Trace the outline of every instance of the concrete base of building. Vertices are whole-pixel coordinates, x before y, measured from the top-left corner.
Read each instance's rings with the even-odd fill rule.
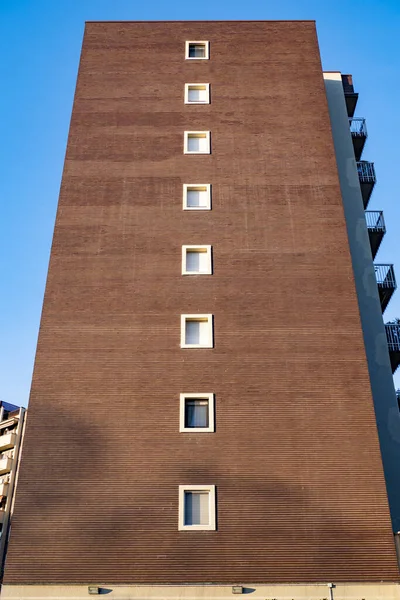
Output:
[[[92,582],[84,585],[3,585],[1,592],[1,600],[85,600],[92,595],[106,595],[110,598],[121,600],[232,600],[232,596],[247,595],[250,600],[382,600],[400,600],[400,583],[345,583],[293,584],[272,584],[268,585],[252,584],[173,586],[117,585]]]

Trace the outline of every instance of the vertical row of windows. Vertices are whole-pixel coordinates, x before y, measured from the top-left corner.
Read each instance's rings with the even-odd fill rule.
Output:
[[[180,485],[179,490],[179,530],[216,530],[215,485]],[[215,431],[214,414],[214,393],[189,392],[180,394],[179,432],[184,433],[210,433]],[[181,314],[181,349],[213,348],[213,314]],[[188,243],[182,246],[182,276],[212,275],[213,269],[211,244],[194,244],[188,239]],[[183,210],[211,210],[211,183],[192,184],[183,185]],[[207,131],[184,131],[184,155],[211,154],[211,132]],[[210,83],[186,83],[184,90],[184,104],[210,104]],[[209,60],[209,41],[187,41],[185,45],[185,58],[189,60]]]

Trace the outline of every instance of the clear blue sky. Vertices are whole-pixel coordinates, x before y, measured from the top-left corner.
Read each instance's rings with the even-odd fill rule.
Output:
[[[357,115],[367,117],[369,136],[363,157],[375,162],[378,180],[369,208],[384,210],[388,231],[376,261],[395,263],[400,284],[400,195],[398,191],[400,160],[397,151],[400,133],[400,0],[337,0],[333,1],[311,0],[205,0],[196,3],[179,0],[142,2],[131,0],[0,0],[0,53],[1,59],[0,132],[0,196],[1,200],[0,245],[1,292],[0,299],[0,398],[9,402],[27,405],[48,262],[84,24],[85,20],[316,19],[324,69],[352,73],[359,96]],[[392,300],[385,314],[385,321],[400,315],[400,289]],[[395,381],[400,388],[400,372]]]

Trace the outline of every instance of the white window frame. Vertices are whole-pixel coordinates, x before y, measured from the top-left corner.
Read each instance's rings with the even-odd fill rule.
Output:
[[[181,348],[213,348],[213,314],[181,314]],[[206,321],[208,326],[208,340],[206,344],[186,344],[186,321]]]
[[[210,45],[209,41],[195,41],[191,40],[185,42],[185,59],[190,60],[208,60],[209,58],[209,45]],[[189,54],[189,48],[190,44],[201,44],[205,46],[205,56],[203,57],[190,57]]]
[[[211,139],[210,131],[184,131],[184,154],[197,155],[201,154],[202,155],[211,154],[211,148],[210,137]],[[204,136],[205,133],[206,146],[206,150],[202,151],[193,151],[188,149],[189,141],[190,136]]]
[[[208,83],[185,83],[184,96],[184,103],[187,104],[210,104],[210,84]],[[206,96],[206,100],[204,101],[190,101],[189,98],[189,92],[190,88],[200,87],[198,86],[204,86],[205,88]]]
[[[214,393],[180,393],[180,413],[179,432],[184,433],[209,433],[215,431],[214,412]],[[208,400],[208,427],[185,427],[185,408],[187,399],[191,399]]]
[[[182,275],[208,275],[212,274],[212,245],[182,245]],[[206,255],[207,259],[207,269],[204,271],[187,271],[187,257],[188,251],[194,251],[196,250],[200,251]]]
[[[211,210],[211,184],[183,184],[183,210]],[[207,196],[207,204],[204,206],[188,206],[187,201],[188,203],[188,191],[195,189],[196,188],[205,188]]]
[[[179,485],[179,508],[178,512],[179,516],[178,527],[179,531],[192,531],[207,530],[209,531],[216,530],[216,514],[215,491],[215,485]],[[202,492],[207,491],[209,494],[209,525],[185,525],[185,492],[197,492],[195,491]]]

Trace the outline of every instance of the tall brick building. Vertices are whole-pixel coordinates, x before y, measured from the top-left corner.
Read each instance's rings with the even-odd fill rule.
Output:
[[[396,285],[392,265],[377,265],[375,278],[373,259],[385,230],[381,212],[365,212],[375,180],[374,164],[360,159],[366,136],[364,119],[352,119],[357,99],[350,76],[322,72],[314,22],[90,22],[86,26],[42,316],[19,484],[3,587],[3,598],[84,598],[93,593],[109,593],[112,598],[230,598],[233,593],[252,593],[254,599],[354,599],[399,598],[399,573],[393,533],[399,528],[398,443],[393,427],[398,415],[392,373],[400,359],[397,326],[385,327],[381,315]]]

